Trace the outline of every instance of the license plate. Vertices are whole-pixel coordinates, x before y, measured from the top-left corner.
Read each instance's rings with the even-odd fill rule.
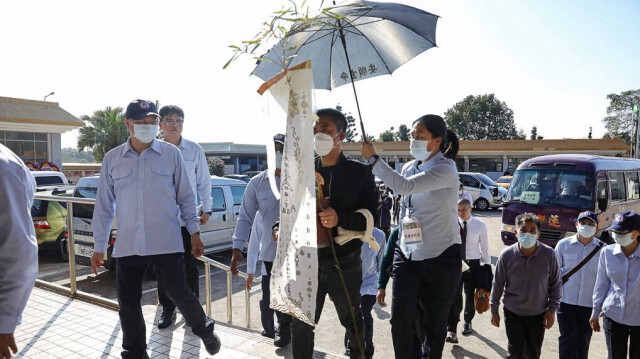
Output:
[[[94,252],[93,247],[85,246],[76,244],[75,247],[75,254],[81,256],[91,258]],[[104,260],[106,260],[107,259],[106,252],[105,255]]]

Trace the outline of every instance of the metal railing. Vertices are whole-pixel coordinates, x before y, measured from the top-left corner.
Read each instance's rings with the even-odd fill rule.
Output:
[[[197,258],[205,264],[205,302],[207,316],[211,316],[211,292],[212,288],[211,283],[211,266],[213,266],[224,271],[226,275],[227,299],[227,322],[231,325],[233,320],[232,299],[232,273],[230,267],[226,265],[204,256]],[[257,289],[250,291],[245,284],[244,289],[246,324],[246,328],[251,328],[250,296],[261,290]],[[247,274],[239,271],[238,276],[245,279],[249,278]],[[260,280],[254,280],[254,283],[260,283]]]
[[[36,280],[36,284],[42,287],[65,293],[71,296],[84,299],[101,304],[114,309],[119,310],[119,302],[93,294],[77,290],[76,273],[75,244],[73,226],[72,220],[73,216],[73,207],[74,203],[95,205],[95,199],[52,195],[46,195],[35,193],[35,199],[40,200],[62,202],[66,203],[67,207],[67,213],[66,222],[68,237],[67,242],[69,273],[69,288],[58,284],[52,283],[39,279]],[[205,256],[199,258],[205,265],[205,282],[206,296],[205,303],[207,316],[211,316],[211,293],[212,289],[211,282],[211,265],[226,272],[227,303],[227,322],[232,325],[232,275],[230,267]],[[261,289],[249,291],[245,286],[246,318],[247,322],[246,327],[251,329],[250,312],[250,296]],[[249,276],[246,273],[240,272],[237,275],[245,279]],[[254,283],[261,283],[257,279]]]

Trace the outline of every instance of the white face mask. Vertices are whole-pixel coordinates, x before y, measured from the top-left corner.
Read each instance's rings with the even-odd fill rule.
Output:
[[[333,139],[339,135],[339,132],[336,136],[332,137],[329,135],[319,132],[314,135],[314,149],[317,154],[322,157],[328,155],[335,146]]]
[[[438,148],[434,148],[432,151],[428,151],[427,148],[429,142],[434,141],[433,139],[428,141],[426,140],[415,140],[411,139],[410,144],[410,154],[416,159],[420,161],[424,161]]]
[[[282,152],[277,151],[275,155],[275,164],[276,168],[282,168],[281,166],[282,164],[283,156]]]
[[[537,241],[537,235],[529,233],[519,233],[518,236],[518,240],[521,246],[526,249],[532,248],[535,245]]]
[[[594,236],[596,231],[596,227],[595,226],[591,226],[584,224],[578,224],[578,226],[577,231],[579,235],[585,238],[590,238]]]
[[[145,144],[149,143],[156,138],[158,131],[158,124],[134,124],[134,137],[140,141]]]
[[[620,234],[613,232],[612,231],[612,236],[615,242],[623,247],[625,247],[629,245],[633,242],[634,238],[633,238],[631,233],[624,234]]]

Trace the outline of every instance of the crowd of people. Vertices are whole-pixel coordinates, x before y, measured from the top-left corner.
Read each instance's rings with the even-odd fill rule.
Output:
[[[324,179],[321,190],[327,194],[317,218],[318,273],[315,320],[317,324],[328,296],[344,329],[345,354],[354,359],[374,357],[372,307],[387,305],[386,287],[391,277],[391,341],[396,358],[441,358],[446,343],[458,343],[457,327],[463,314],[462,336],[472,335],[474,314],[490,308],[492,325],[505,325],[509,358],[540,358],[545,333],[558,319],[560,358],[587,358],[592,331],[604,330],[609,358],[640,358],[640,215],[630,211],[617,214],[608,230],[616,244],[606,245],[595,236],[600,221],[594,212],[582,212],[576,219],[576,235],[560,240],[555,250],[539,242],[540,220],[535,214],[523,213],[515,219],[517,243],[502,249],[492,272],[487,225],[472,215],[473,200],[459,184],[455,161],[459,140],[439,115],[424,115],[412,123],[410,151],[414,159],[397,172],[382,160],[368,139],[362,145],[363,164],[341,152],[347,126],[345,115],[335,109],[320,109],[314,126],[315,172]],[[205,252],[198,229],[211,216],[211,196],[208,167],[201,147],[181,137],[185,113],[177,106],[164,106],[159,112],[153,102],[138,99],[127,106],[125,124],[131,135],[128,141],[107,153],[102,164],[93,222],[95,245],[91,262],[94,272],[102,265],[113,220],[117,220],[118,236],[114,249],[120,318],[123,336],[122,358],[148,359],[145,323],[140,305],[144,272],[149,264],[155,265],[162,313],[156,326],[162,330],[176,322],[176,307],[209,354],[217,354],[222,345],[214,330],[215,322],[206,316],[199,302],[197,258]],[[270,309],[269,281],[279,237],[279,202],[272,192],[267,170],[249,181],[233,236],[232,272],[237,275],[246,245],[249,289],[261,259],[262,291],[260,306],[263,336],[273,338],[276,348],[290,345],[295,359],[312,359],[314,347],[314,327],[293,316]],[[0,217],[0,359],[10,358],[17,350],[13,334],[35,279],[35,237],[29,214],[35,185],[20,159],[0,144],[0,202],[9,204],[11,214]],[[357,239],[338,244],[334,240],[341,230],[361,232],[373,226],[378,249]],[[275,183],[279,188],[285,135],[278,134],[273,138],[276,152]],[[27,270],[16,259],[32,258]],[[156,139],[158,126],[164,131],[164,141]],[[373,176],[379,177],[384,183],[377,188]],[[201,207],[196,207],[196,196],[201,197]],[[498,310],[502,303],[504,320]]]

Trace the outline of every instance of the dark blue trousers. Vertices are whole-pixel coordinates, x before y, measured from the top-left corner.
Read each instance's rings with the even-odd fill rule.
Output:
[[[196,297],[199,297],[199,278],[198,261],[191,253],[192,249],[191,240],[191,236],[186,227],[181,227],[181,230],[183,245],[185,252],[183,253],[184,259],[187,283],[189,287],[194,293]],[[163,306],[163,311],[172,312],[175,310],[175,305],[168,297],[163,283],[158,281],[158,285],[157,290],[159,303]]]
[[[417,306],[421,305],[423,318],[419,321],[430,347],[430,359],[441,359],[445,341],[449,311],[461,281],[461,259],[460,244],[454,244],[437,257],[420,261],[407,261],[403,256],[399,248],[396,248],[392,273],[393,277],[391,319],[393,345],[396,359],[405,359],[414,358],[422,352],[421,343],[415,343],[415,338],[421,337],[416,330],[416,317],[419,311]]]
[[[200,337],[207,335],[206,324],[206,317],[198,299],[188,286],[186,280],[183,253],[166,254],[145,256],[134,256],[120,257],[116,259],[116,283],[119,306],[120,306],[119,314],[123,336],[123,346],[122,359],[135,359],[146,358],[146,329],[141,306],[142,288],[142,283],[145,272],[149,264],[155,265],[158,282],[162,282],[169,298],[179,309],[185,320],[191,327],[194,334]]]
[[[315,322],[319,321],[327,295],[329,295],[335,307],[340,323],[347,331],[350,338],[350,359],[361,359],[360,344],[364,347],[363,342],[364,326],[360,305],[361,301],[360,290],[362,282],[362,272],[361,251],[357,250],[340,256],[338,259],[347,288],[348,293],[345,293],[332,256],[319,256],[318,261],[318,285],[316,303]],[[292,351],[294,359],[309,359],[313,358],[314,340],[314,327],[294,318],[291,325],[292,335]],[[359,330],[360,346],[356,340],[355,328]],[[353,308],[349,308],[347,294],[349,295]],[[354,326],[351,314],[353,309],[356,322]]]
[[[626,359],[628,354],[628,359],[640,359],[640,326],[632,326],[626,325],[616,322],[605,316],[603,322],[603,329],[605,336],[608,352],[608,359]]]
[[[558,327],[560,332],[559,341],[559,359],[584,359],[588,358],[589,348],[592,332],[589,322],[592,310],[592,307],[587,307],[568,304],[561,301],[557,314]]]
[[[266,275],[263,275],[261,281],[262,297],[259,303],[261,314],[261,322],[266,335],[271,336],[275,335],[274,316],[275,315],[278,321],[278,326],[289,326],[291,322],[292,318],[291,316],[274,310],[270,308],[270,281],[273,262],[263,261],[266,269]]]

